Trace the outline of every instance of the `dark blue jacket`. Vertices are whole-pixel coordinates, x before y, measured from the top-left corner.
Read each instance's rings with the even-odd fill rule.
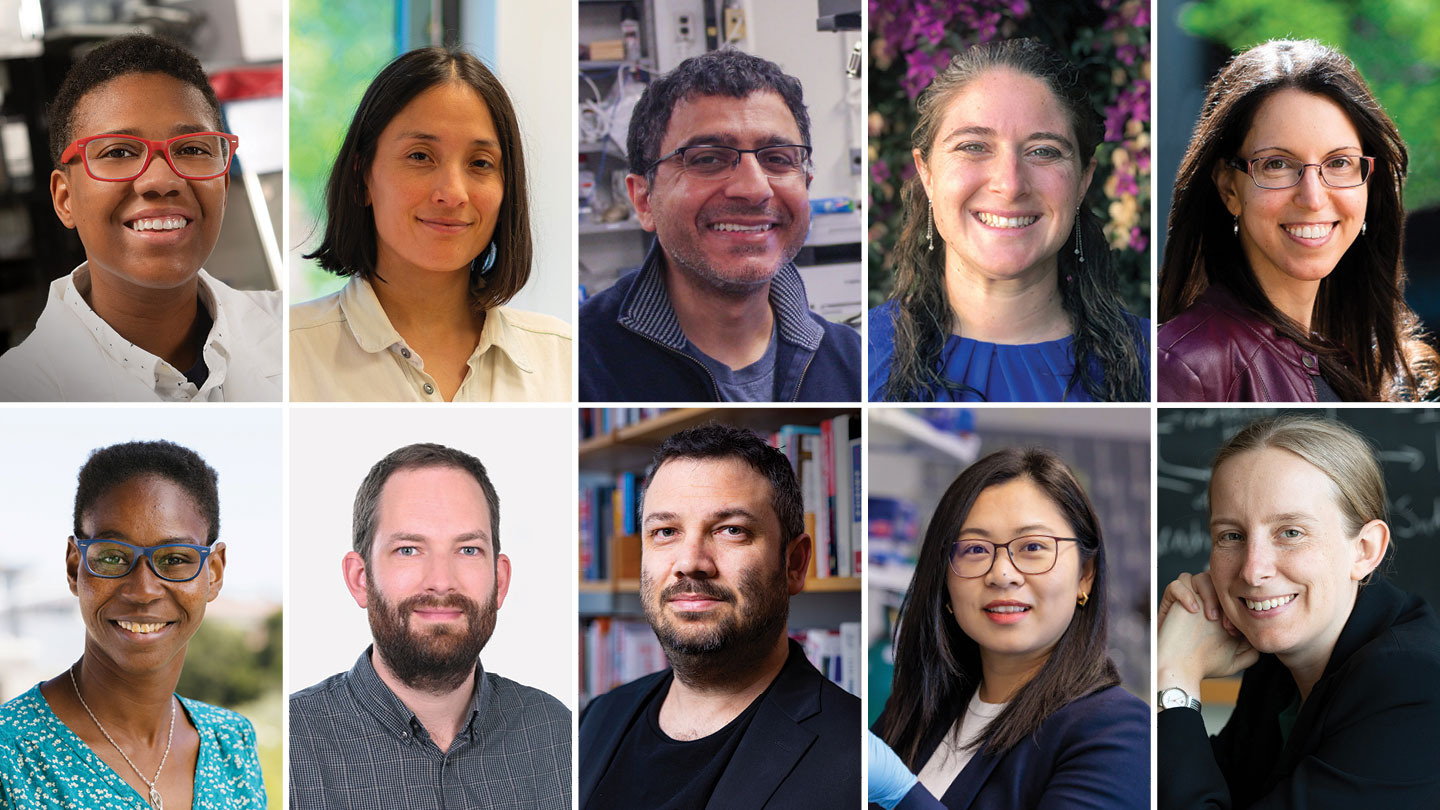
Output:
[[[1116,685],[1073,701],[1044,720],[1034,734],[998,757],[977,752],[938,801],[918,782],[897,806],[896,810],[1017,810],[1025,808],[1104,808],[1108,810],[1149,810],[1150,709],[1145,703]],[[951,726],[934,729],[921,747],[919,762],[928,761]]]
[[[685,402],[720,401],[719,389],[708,369],[684,351],[690,345],[670,304],[663,279],[662,256],[657,243],[640,269],[629,274],[585,303],[579,310],[580,402]],[[804,285],[794,265],[786,263],[771,281],[769,299],[779,327],[775,367],[776,401],[858,402],[860,398],[861,355],[859,334],[848,326],[832,323],[809,311]]]

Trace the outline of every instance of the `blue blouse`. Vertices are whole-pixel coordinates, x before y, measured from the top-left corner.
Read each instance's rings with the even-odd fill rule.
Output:
[[[947,339],[941,355],[945,379],[967,386],[967,391],[938,391],[937,401],[987,402],[1088,402],[1092,399],[1082,385],[1077,384],[1067,392],[1066,388],[1075,372],[1071,337],[1031,344],[999,344],[980,341],[951,334]],[[894,334],[895,301],[888,301],[870,310],[867,327],[869,338],[867,390],[871,401],[882,401],[884,386],[888,380],[895,351]],[[1151,333],[1149,320],[1125,313],[1126,317],[1145,339],[1138,346],[1144,377],[1149,378],[1149,337]]]
[[[37,686],[0,707],[0,807],[28,810],[35,808],[62,808],[66,810],[150,810],[150,805],[53,713]],[[181,705],[199,733],[200,743],[192,798],[194,810],[265,810],[266,800],[253,725],[236,712],[181,697]]]

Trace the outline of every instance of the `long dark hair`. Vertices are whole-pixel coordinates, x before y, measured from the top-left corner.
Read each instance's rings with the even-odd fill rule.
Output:
[[[949,728],[981,682],[980,649],[943,607],[948,603],[946,545],[958,536],[976,499],[987,488],[1025,476],[1051,497],[1074,529],[1082,566],[1093,560],[1094,580],[1087,605],[1077,609],[1052,653],[1036,675],[1018,691],[1000,715],[988,724],[980,744],[985,754],[1001,754],[1033,733],[1046,718],[1075,699],[1121,682],[1107,651],[1106,563],[1100,525],[1089,500],[1067,465],[1054,452],[1041,448],[1009,449],[994,452],[971,465],[949,486],[930,521],[916,564],[916,574],[904,599],[894,641],[895,665],[891,694],[879,718],[879,734],[916,773],[925,763],[920,759],[923,742],[936,728]]]
[[[1240,53],[1211,81],[1196,129],[1176,177],[1160,280],[1158,312],[1162,324],[1192,305],[1211,283],[1224,287],[1266,324],[1319,357],[1324,378],[1345,400],[1391,400],[1422,396],[1436,386],[1435,352],[1420,339],[1420,322],[1404,301],[1402,188],[1409,157],[1402,138],[1348,57],[1313,40],[1274,40]],[[1311,328],[1324,339],[1316,340],[1274,306],[1257,281],[1233,232],[1233,220],[1215,185],[1213,174],[1225,159],[1236,157],[1260,105],[1280,89],[1294,89],[1328,99],[1340,107],[1357,130],[1365,153],[1377,159],[1367,186],[1366,233],[1354,241],[1319,287]]]
[[[326,226],[321,246],[304,257],[316,259],[322,268],[337,275],[377,279],[378,236],[372,211],[366,203],[366,180],[376,155],[379,137],[391,120],[421,93],[433,87],[452,82],[467,85],[477,93],[490,112],[500,143],[503,198],[493,237],[497,250],[494,267],[483,275],[473,268],[470,277],[470,301],[475,310],[486,310],[507,303],[528,281],[533,255],[522,139],[514,109],[502,84],[480,60],[463,50],[432,47],[413,50],[394,59],[379,73],[363,95],[329,175],[326,191]]]
[[[1059,251],[1057,279],[1063,308],[1075,325],[1072,346],[1075,371],[1066,391],[1079,384],[1096,401],[1140,401],[1149,399],[1148,384],[1139,352],[1146,339],[1124,314],[1117,292],[1117,280],[1101,221],[1083,204],[1077,219],[1085,251],[1082,265],[1068,248]],[[934,401],[947,392],[963,392],[969,389],[943,377],[942,349],[957,323],[945,291],[945,250],[927,248],[928,197],[918,176],[906,181],[901,191],[904,224],[895,246],[896,284],[890,300],[894,303],[894,356],[882,398],[891,401]],[[979,44],[954,57],[917,98],[918,123],[912,133],[912,146],[927,163],[948,102],[973,80],[990,69],[1009,68],[1043,81],[1067,114],[1075,134],[1082,168],[1089,163],[1104,135],[1103,121],[1092,105],[1077,68],[1043,44],[1031,38]]]

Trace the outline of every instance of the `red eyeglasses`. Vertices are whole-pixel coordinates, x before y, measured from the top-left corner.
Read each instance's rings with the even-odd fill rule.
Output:
[[[222,176],[228,171],[235,152],[238,148],[238,137],[228,133],[199,132],[186,134],[160,141],[154,141],[127,135],[103,134],[77,139],[62,153],[61,164],[68,164],[79,155],[88,175],[96,180],[119,182],[136,179],[146,171],[155,155],[160,154],[177,176],[192,180],[206,180]]]

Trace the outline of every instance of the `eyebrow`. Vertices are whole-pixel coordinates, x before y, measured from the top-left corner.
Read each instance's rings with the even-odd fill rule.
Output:
[[[93,533],[90,537],[76,539],[90,539],[113,540],[124,542],[137,546],[146,547],[155,547],[177,543],[197,545],[206,545],[203,541],[187,536],[174,536],[166,537],[152,544],[147,545],[131,538],[125,533],[117,529],[102,529]]]
[[[1272,151],[1282,152],[1290,155],[1299,157],[1297,153],[1285,147],[1279,146],[1262,146],[1253,150],[1253,153]],[[1352,152],[1359,153],[1363,151],[1363,147],[1355,145],[1347,145],[1333,148],[1322,154],[1332,155],[1338,152]]]
[[[1033,523],[1016,529],[1013,535],[1016,538],[1033,534],[1049,534],[1052,530],[1048,525],[1040,523]],[[977,535],[986,538],[992,537],[991,531],[981,528],[964,528],[961,532],[961,536],[970,535]]]
[[[676,148],[684,148],[693,146],[710,145],[728,146],[734,148],[741,143],[741,139],[730,133],[704,133],[690,136]],[[763,138],[754,142],[756,148],[763,148],[767,146],[780,145],[799,144],[799,139],[777,133],[773,133]]]
[[[977,125],[957,127],[942,138],[941,143],[948,143],[960,137],[968,135],[975,135],[987,137],[993,137],[998,133],[993,128]],[[1073,150],[1075,146],[1070,138],[1062,134],[1046,131],[1036,131],[1027,136],[1026,141],[1048,140],[1060,143]]]
[[[396,544],[401,543],[422,544],[431,542],[432,538],[423,534],[408,532],[398,532],[384,537],[385,544]],[[463,533],[450,538],[451,544],[459,544],[480,541],[489,542],[489,536],[486,531],[479,529]]]
[[[710,513],[704,517],[709,523],[737,518],[742,518],[759,523],[760,518],[752,512],[741,507],[727,507]],[[681,519],[681,514],[674,512],[653,512],[645,515],[641,525],[646,526],[659,522],[673,522]]]
[[[175,136],[201,132],[220,131],[205,125],[189,124],[180,124],[171,128],[170,133]],[[132,128],[111,129],[97,134],[106,135],[121,135],[139,138],[143,137],[138,129]]]
[[[1269,515],[1262,519],[1262,525],[1272,525],[1288,523],[1302,523],[1313,524],[1318,522],[1316,517],[1307,513],[1299,512],[1285,512]],[[1212,528],[1221,525],[1243,526],[1243,522],[1238,519],[1222,516],[1209,521]]]
[[[395,140],[399,141],[408,140],[419,140],[429,142],[436,142],[440,141],[440,136],[431,133],[416,131],[409,131],[400,133],[396,136]],[[479,138],[470,140],[473,145],[495,148],[499,149],[499,143],[493,139]]]

